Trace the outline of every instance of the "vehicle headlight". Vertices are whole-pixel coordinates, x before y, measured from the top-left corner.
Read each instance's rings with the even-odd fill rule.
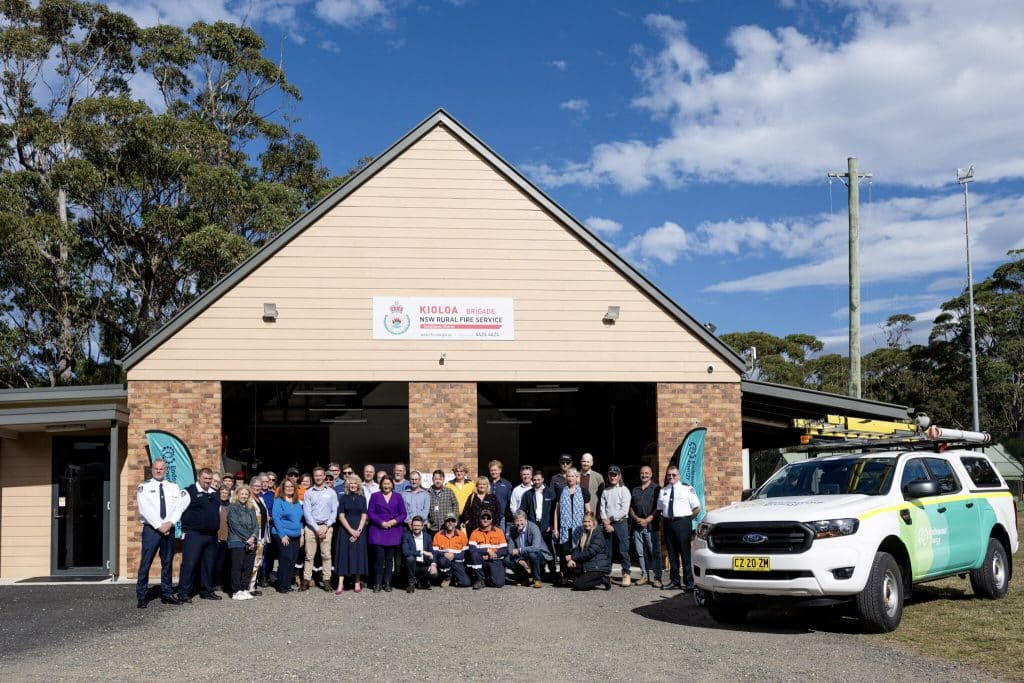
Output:
[[[859,526],[859,520],[855,518],[843,518],[841,519],[823,520],[810,522],[809,525],[815,534],[815,539],[831,538],[836,537],[852,535],[856,532]]]
[[[698,526],[696,532],[697,537],[701,539],[706,540],[711,530],[713,525],[709,524],[705,522],[701,522]]]

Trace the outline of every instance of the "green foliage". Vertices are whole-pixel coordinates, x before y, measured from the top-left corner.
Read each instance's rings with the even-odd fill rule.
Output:
[[[300,98],[278,64],[263,56],[264,40],[252,29],[223,22],[194,24],[186,30],[169,26],[140,29],[129,17],[80,0],[7,0],[0,8],[0,236],[0,285],[6,293],[0,313],[0,359],[5,364],[0,383],[12,386],[115,380],[121,373],[111,364],[319,200],[339,182],[322,165],[316,144],[291,128],[293,122],[275,110]],[[162,102],[159,110],[130,96],[128,82],[143,74],[155,80]]]
[[[941,313],[935,320],[927,345],[912,345],[908,339],[915,317],[905,314],[892,315],[883,326],[887,344],[865,355],[862,360],[862,385],[864,398],[906,405],[928,414],[935,424],[969,429],[972,425],[968,299],[966,291],[943,304]],[[980,422],[983,428],[1001,437],[1012,435],[1024,438],[1024,250],[1009,251],[1010,261],[995,268],[992,276],[974,287]],[[754,379],[843,394],[847,388],[848,359],[838,354],[816,356],[823,346],[814,337],[796,334],[781,338],[762,332],[722,334],[722,340],[747,357],[751,348],[757,348],[757,359],[748,376]]]

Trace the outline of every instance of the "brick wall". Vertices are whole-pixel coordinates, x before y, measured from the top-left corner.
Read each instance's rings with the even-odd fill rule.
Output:
[[[708,510],[739,500],[742,490],[742,436],[740,383],[657,383],[657,409],[659,470],[655,479],[662,481],[670,458],[690,430],[699,426],[707,427],[704,457],[706,504]]]
[[[471,473],[476,471],[478,454],[477,389],[475,382],[457,383],[434,383],[410,382],[409,387],[409,435],[410,469],[428,473],[438,468],[450,471],[455,462],[461,462],[468,466]]]
[[[221,383],[217,381],[129,381],[128,386],[128,407],[131,412],[126,459],[120,482],[122,494],[121,515],[121,576],[136,577],[141,550],[140,541],[141,528],[136,502],[136,490],[144,475],[144,469],[149,463],[145,432],[150,429],[161,429],[175,434],[187,445],[193,456],[197,470],[203,467],[219,468],[221,460],[222,410],[222,396]],[[159,582],[160,562],[158,556],[150,571],[151,581]],[[175,570],[180,562],[180,552],[175,557]]]

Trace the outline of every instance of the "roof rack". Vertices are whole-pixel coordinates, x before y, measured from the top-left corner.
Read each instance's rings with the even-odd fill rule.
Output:
[[[942,428],[933,425],[923,434],[886,439],[873,438],[838,441],[830,439],[821,439],[793,449],[791,451],[811,453],[811,458],[822,452],[869,451],[892,450],[896,449],[909,450],[945,450],[951,447],[972,448],[981,447],[991,442],[991,436],[986,432],[979,432]]]

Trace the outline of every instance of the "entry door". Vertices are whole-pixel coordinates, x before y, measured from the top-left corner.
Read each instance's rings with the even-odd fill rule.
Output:
[[[104,574],[110,572],[107,566],[108,548],[109,455],[109,438],[97,437],[54,438],[53,445],[52,559],[51,566],[52,574]]]

